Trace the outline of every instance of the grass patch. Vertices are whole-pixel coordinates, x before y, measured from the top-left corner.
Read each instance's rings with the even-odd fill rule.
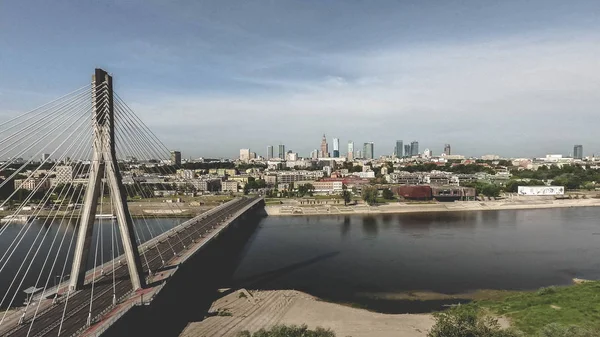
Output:
[[[529,292],[512,292],[497,298],[480,300],[458,307],[452,310],[470,310],[474,307],[489,312],[507,317],[511,320],[513,326],[530,336],[538,334],[546,326],[552,323],[556,323],[563,326],[577,325],[594,329],[600,329],[600,281],[593,281],[575,285],[560,287],[549,287]]]

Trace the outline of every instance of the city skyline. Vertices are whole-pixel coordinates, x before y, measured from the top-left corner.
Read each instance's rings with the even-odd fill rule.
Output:
[[[596,58],[600,50],[600,24],[595,15],[600,9],[598,1],[556,1],[501,2],[482,7],[477,1],[411,4],[389,1],[374,4],[310,3],[283,1],[268,4],[240,2],[230,5],[184,1],[173,5],[135,1],[126,3],[43,3],[31,6],[16,2],[6,4],[0,14],[3,61],[0,65],[0,120],[6,120],[84,85],[89,80],[80,76],[91,68],[104,67],[116,76],[119,94],[168,147],[180,149],[188,157],[235,157],[240,148],[262,149],[281,140],[300,154],[310,153],[324,126],[344,144],[345,138],[354,140],[357,148],[365,142],[375,142],[375,156],[392,153],[394,141],[419,139],[422,147],[438,153],[445,143],[452,144],[453,152],[475,157],[491,153],[502,156],[531,157],[552,153],[571,154],[574,144],[584,144],[587,154],[600,153],[600,140],[595,137],[594,121],[600,98],[597,81],[600,71]],[[102,27],[87,24],[92,14],[106,18]],[[238,128],[241,119],[246,127]]]

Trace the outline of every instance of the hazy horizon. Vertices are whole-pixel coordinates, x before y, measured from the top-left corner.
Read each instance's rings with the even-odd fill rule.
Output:
[[[88,83],[95,67],[102,67],[114,75],[115,90],[169,148],[181,150],[183,157],[237,157],[242,147],[264,156],[268,145],[273,145],[276,155],[278,143],[304,157],[319,146],[324,132],[332,150],[332,138],[340,138],[340,153],[345,155],[349,139],[358,151],[364,142],[375,142],[375,156],[392,154],[396,140],[419,141],[420,152],[428,148],[438,155],[449,142],[453,153],[474,156],[493,154],[508,157],[539,157],[550,153],[569,155],[575,144],[583,144],[584,156],[600,152],[600,141],[595,133],[600,94],[600,21],[600,3],[595,1],[507,1],[488,3],[474,1],[393,1],[332,3],[305,1],[249,2],[191,2],[165,3],[157,1],[104,2],[28,1],[0,3],[0,121],[24,112]]]

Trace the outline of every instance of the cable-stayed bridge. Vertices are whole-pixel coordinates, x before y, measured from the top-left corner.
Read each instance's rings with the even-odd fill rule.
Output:
[[[0,194],[0,211],[4,214],[0,228],[0,336],[68,336],[100,334],[133,306],[151,302],[177,268],[240,216],[261,204],[262,198],[237,198],[178,224],[169,225],[155,213],[130,213],[127,198],[148,197],[161,185],[189,185],[185,177],[176,175],[170,152],[113,89],[112,77],[102,69],[96,69],[91,83],[44,105],[0,123]],[[164,203],[168,214],[178,214],[182,212],[178,203]]]

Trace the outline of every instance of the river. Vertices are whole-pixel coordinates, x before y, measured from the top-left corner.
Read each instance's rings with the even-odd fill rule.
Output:
[[[446,305],[466,301],[468,297],[463,295],[482,289],[534,289],[545,286],[570,284],[573,278],[600,279],[600,208],[588,207],[571,208],[433,213],[336,216],[293,216],[264,218],[244,249],[243,256],[233,278],[233,286],[257,289],[297,289],[330,301],[346,303],[387,313],[425,312],[442,308]],[[420,292],[434,293],[433,297],[423,301],[405,298]],[[452,294],[459,299],[436,298],[436,294]]]

